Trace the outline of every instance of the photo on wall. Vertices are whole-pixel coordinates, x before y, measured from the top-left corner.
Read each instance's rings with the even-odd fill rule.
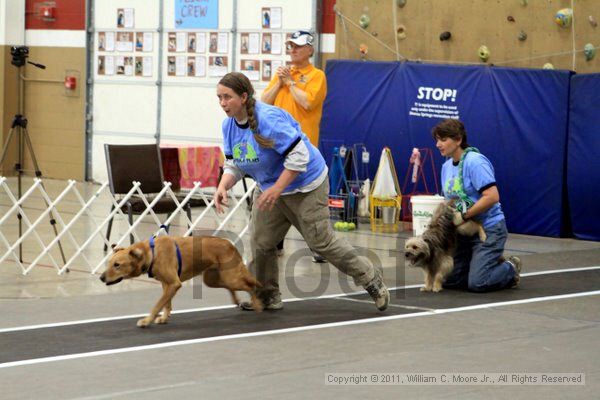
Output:
[[[115,56],[116,74],[117,75],[125,75],[125,58],[122,56],[117,56],[116,58]]]
[[[196,46],[197,38],[195,34],[191,33],[188,36],[188,42],[187,51],[191,53],[195,53],[196,51]]]
[[[133,76],[134,74],[134,68],[133,57],[129,56],[124,58],[124,75],[127,76]]]
[[[97,49],[99,51],[106,51],[106,33],[104,32],[98,32],[98,36]]]
[[[135,76],[139,76],[137,77],[143,76],[143,57],[135,57]]]
[[[169,32],[168,35],[168,41],[167,48],[168,52],[176,52],[177,46],[177,36],[175,32]]]
[[[194,77],[192,76],[196,76],[196,58],[194,57],[188,57],[187,60],[187,76]]]
[[[117,8],[117,24],[116,24],[118,28],[124,28],[125,26],[125,15],[124,10],[123,8],[119,8],[118,10]]]
[[[135,37],[136,37],[135,42],[135,50],[136,52],[140,52],[143,51],[144,47],[144,33],[142,32],[136,32]]]
[[[134,28],[134,8],[117,8],[117,28]]]
[[[98,67],[97,71],[98,75],[105,75],[105,56],[99,56],[98,59]]]
[[[218,33],[216,32],[211,32],[209,36],[209,52],[211,53],[215,53],[217,52],[218,44]]]
[[[260,81],[260,60],[241,60],[241,72],[247,76],[251,81]]]
[[[263,60],[262,63],[262,73],[261,77],[262,81],[269,81],[271,80],[272,72],[272,61],[270,60]]]
[[[262,38],[262,53],[265,54],[271,54],[272,46],[272,37],[270,33],[263,33]]]
[[[153,48],[153,32],[135,32],[135,52],[151,52]]]
[[[117,32],[116,50],[122,52],[134,52],[133,32]]]
[[[175,76],[176,72],[176,57],[174,56],[169,56],[167,59],[167,75],[170,76]]]
[[[228,56],[209,56],[209,77],[221,77],[228,73]]]
[[[249,33],[242,33],[240,36],[240,53],[243,54],[248,54],[249,50]]]
[[[270,29],[271,27],[271,9],[267,7],[263,7],[261,11],[261,25],[263,29]]]

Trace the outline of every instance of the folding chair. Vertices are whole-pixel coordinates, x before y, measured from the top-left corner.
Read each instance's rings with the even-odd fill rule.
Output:
[[[155,144],[124,145],[104,144],[110,190],[115,197],[128,193],[131,189],[133,180],[141,183],[140,189],[146,196],[148,203],[152,202],[152,197],[164,188],[164,178],[159,146]],[[146,206],[142,198],[138,195],[133,195],[123,207],[122,211],[127,213],[130,225],[133,225],[133,214],[139,215],[146,210]],[[177,206],[172,198],[163,197],[153,206],[153,212],[157,214],[170,214],[176,210]],[[110,240],[113,219],[112,217],[107,226],[106,239]],[[191,222],[191,206],[188,202],[184,208]],[[130,243],[134,243],[134,236],[130,234]],[[115,209],[114,203],[111,207],[111,212]],[[105,242],[104,251],[108,248]]]

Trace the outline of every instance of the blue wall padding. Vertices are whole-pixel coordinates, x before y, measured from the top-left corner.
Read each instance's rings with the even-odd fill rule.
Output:
[[[565,162],[570,81],[571,73],[566,71],[515,69],[479,66],[455,66],[389,62],[368,62],[332,60],[327,63],[328,94],[325,102],[321,126],[321,137],[323,142],[365,143],[371,153],[370,172],[374,176],[384,145],[392,150],[399,182],[403,184],[413,146],[433,148],[438,177],[443,160],[430,133],[432,128],[443,119],[441,115],[458,115],[466,126],[469,144],[476,147],[491,160],[494,166],[502,204],[510,232],[559,237],[563,231]],[[435,110],[436,117],[421,116],[416,108]],[[427,176],[429,188],[434,187],[433,176]],[[332,159],[329,154],[325,154],[326,160]],[[410,115],[411,109],[419,116]]]
[[[567,166],[567,184],[572,228],[575,236],[581,239],[600,241],[600,80],[600,74],[573,75],[571,87],[570,115]]]

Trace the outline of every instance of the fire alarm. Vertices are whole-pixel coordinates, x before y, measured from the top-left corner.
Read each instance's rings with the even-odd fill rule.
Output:
[[[42,19],[46,21],[55,21],[56,7],[51,5],[41,5],[39,9],[39,14],[41,18]]]
[[[66,89],[71,90],[75,90],[77,86],[77,78],[74,76],[66,76],[64,81],[64,85]]]

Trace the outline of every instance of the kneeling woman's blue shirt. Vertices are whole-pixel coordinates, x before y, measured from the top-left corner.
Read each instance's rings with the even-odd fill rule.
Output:
[[[310,142],[308,138],[301,130],[300,126],[289,113],[280,108],[262,103],[257,101],[255,105],[255,115],[258,121],[258,127],[260,135],[267,139],[273,139],[273,148],[264,148],[257,143],[249,127],[238,125],[234,118],[226,118],[222,125],[224,144],[224,151],[226,158],[233,160],[234,164],[245,173],[253,177],[263,192],[274,185],[284,169],[284,161],[286,157],[301,140],[309,151],[309,160],[306,171],[300,173],[294,181],[285,189],[284,193],[290,192],[309,184],[318,178],[323,172],[326,167],[325,161],[320,153]]]
[[[469,152],[465,158],[463,168],[463,181],[464,191],[469,198],[475,203],[482,197],[481,193],[491,186],[496,186],[494,169],[490,161],[484,155],[474,152]],[[443,191],[445,198],[450,199],[454,198],[460,200],[458,193],[460,184],[458,178],[458,163],[455,164],[451,157],[443,164],[441,174],[441,179],[443,186]],[[493,226],[504,219],[504,215],[500,203],[496,203],[490,208],[484,212],[474,217],[482,223],[485,229]]]

